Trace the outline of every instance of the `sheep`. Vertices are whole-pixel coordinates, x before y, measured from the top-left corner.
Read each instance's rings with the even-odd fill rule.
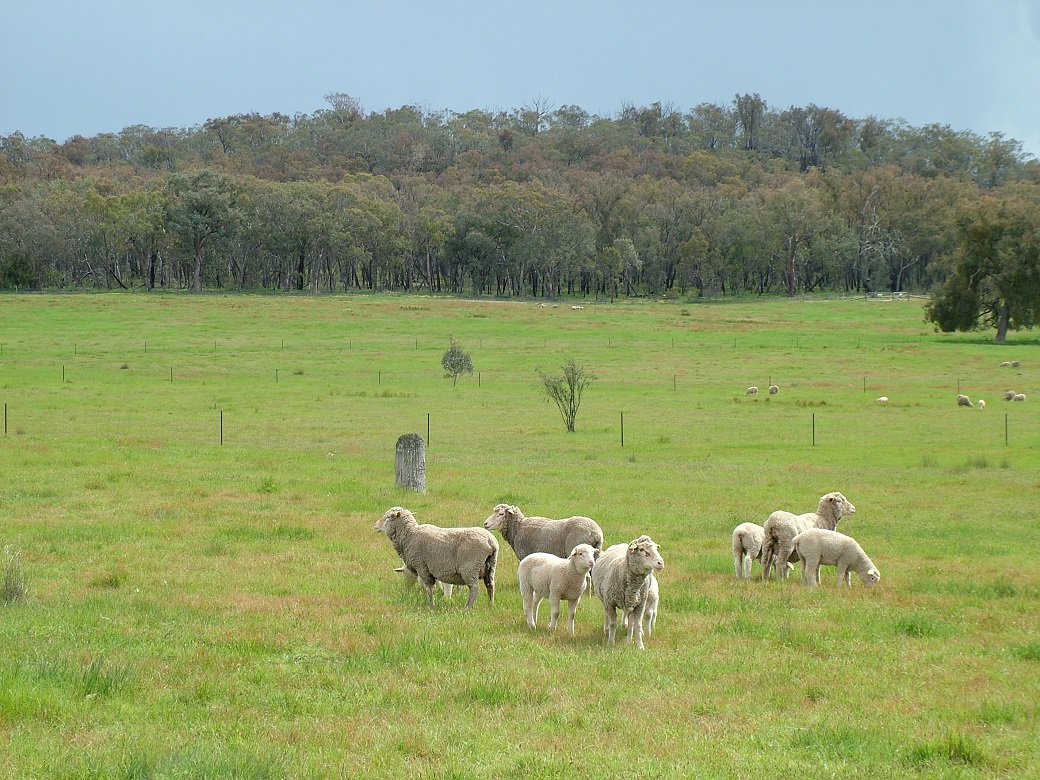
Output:
[[[1025,394],[1017,393],[1010,399],[1014,402],[1025,402],[1026,398]]]
[[[962,394],[958,394],[956,398],[956,402],[959,407],[972,407],[973,405],[969,397]]]
[[[1011,367],[1011,363],[1009,361],[1005,361],[1000,364],[1000,367]]]
[[[600,551],[591,545],[583,543],[575,546],[567,558],[562,558],[549,553],[532,553],[521,560],[518,569],[519,588],[523,601],[525,617],[530,628],[535,629],[541,600],[548,598],[551,606],[549,631],[555,631],[560,614],[560,600],[567,600],[569,607],[569,630],[571,635],[575,635],[575,615],[577,607],[587,587],[588,574],[593,568]]]
[[[746,389],[745,394],[748,395],[756,395],[758,392],[758,386],[751,386]]]
[[[986,402],[982,399],[977,400],[977,406],[978,410],[984,410],[986,406]]]
[[[745,522],[737,525],[732,534],[732,549],[734,560],[735,574],[738,579],[750,580],[752,566],[754,560],[761,560],[761,555],[764,537],[763,527],[755,523]]]
[[[880,573],[858,543],[851,537],[836,531],[820,528],[811,528],[797,535],[792,542],[803,562],[802,576],[806,585],[815,586],[820,584],[820,565],[833,565],[837,567],[837,587],[851,586],[851,572],[856,572],[866,589],[872,587],[880,580]]]
[[[1016,360],[1011,362],[1011,366],[1014,367],[1020,367],[1020,361]]]
[[[603,533],[599,525],[589,517],[575,516],[561,520],[534,516],[526,517],[516,505],[498,504],[491,515],[484,522],[484,528],[489,531],[499,531],[507,543],[511,546],[520,561],[533,552],[549,553],[561,558],[567,558],[576,545],[584,543],[601,550],[603,545]]]
[[[879,405],[886,405],[889,399],[887,396],[881,396],[876,399],[876,403]]]
[[[592,570],[592,577],[596,595],[603,601],[604,613],[604,631],[606,643],[614,644],[617,625],[617,609],[621,608],[624,623],[627,627],[629,642],[635,642],[639,649],[644,649],[643,638],[644,627],[653,571],[663,571],[664,563],[657,544],[648,536],[643,535],[629,543],[612,545],[602,552]]]
[[[799,533],[814,527],[834,530],[842,516],[856,512],[855,507],[839,492],[831,492],[821,497],[816,511],[798,515],[779,509],[770,514],[763,526],[764,537],[761,560],[763,581],[769,578],[771,569],[775,567],[779,578],[787,578],[791,567],[793,549],[792,540]]]
[[[643,635],[649,639],[656,624],[659,602],[659,584],[655,575],[651,571],[650,580],[650,587],[648,588],[643,620]]]
[[[385,533],[410,574],[414,574],[426,589],[429,604],[432,609],[434,585],[438,580],[447,584],[468,586],[470,592],[465,609],[472,609],[478,594],[478,583],[483,579],[490,603],[494,604],[494,582],[499,546],[493,534],[480,527],[444,528],[428,524],[418,524],[413,514],[403,507],[392,507],[375,523],[374,530]]]
[[[770,385],[768,389],[768,393],[771,395],[776,395],[779,391],[779,387],[776,385]]]
[[[1017,393],[1013,390],[1006,390],[1002,397],[1006,401],[1011,401]]]

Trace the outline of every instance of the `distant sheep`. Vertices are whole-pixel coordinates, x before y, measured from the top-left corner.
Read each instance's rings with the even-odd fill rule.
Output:
[[[603,533],[599,525],[588,517],[576,516],[561,520],[534,516],[526,517],[516,505],[498,504],[491,515],[484,522],[484,528],[489,531],[499,531],[521,561],[533,552],[549,553],[562,558],[567,558],[576,545],[588,544],[597,549],[603,549]]]
[[[573,305],[572,304],[571,309],[575,311],[580,311],[584,309],[584,306]]]
[[[884,405],[888,403],[889,399],[887,396],[881,396],[876,399],[876,403],[879,405]]]
[[[1026,395],[1021,393],[1017,393],[1010,399],[1014,402],[1026,402]]]
[[[738,579],[750,580],[753,560],[761,560],[761,555],[764,537],[763,527],[755,523],[746,522],[738,525],[732,533],[732,549],[734,560],[735,574]]]
[[[621,609],[630,642],[634,641],[639,649],[643,649],[644,620],[649,598],[653,572],[663,570],[664,562],[657,545],[649,536],[643,535],[626,544],[612,545],[602,552],[591,573],[596,594],[602,601],[604,609],[604,630],[606,642],[614,644],[618,618],[616,610]]]
[[[1009,361],[1005,361],[1000,364],[1000,367],[1010,367],[1011,363]]]
[[[1014,367],[1020,367],[1020,361],[1016,360],[1011,362],[1011,366]]]
[[[1013,390],[1007,390],[1003,395],[1003,399],[1006,401],[1010,401],[1014,399],[1014,397],[1017,393]]]
[[[479,581],[484,581],[490,603],[494,604],[494,579],[499,546],[494,536],[488,531],[480,527],[442,528],[428,524],[419,525],[410,511],[401,507],[392,507],[375,523],[374,530],[385,533],[409,573],[415,575],[426,589],[429,604],[432,608],[434,586],[437,581],[454,585],[465,585],[470,589],[466,609],[472,609],[477,598]]]
[[[779,387],[776,385],[770,385],[768,389],[768,393],[771,395],[776,395],[779,391]]]
[[[578,604],[587,587],[588,574],[593,568],[600,551],[588,544],[578,544],[565,559],[548,553],[532,553],[521,560],[518,569],[519,589],[522,597],[527,625],[534,630],[541,601],[546,598],[550,600],[551,612],[549,630],[554,632],[560,615],[560,600],[567,600],[569,608],[569,629],[572,636],[575,632],[575,615]]]
[[[764,536],[761,561],[762,567],[762,580],[768,579],[772,569],[776,567],[778,579],[788,577],[792,554],[794,553],[793,540],[796,535],[813,527],[834,530],[842,517],[856,512],[855,507],[839,492],[832,492],[820,497],[817,511],[798,515],[781,510],[771,513],[763,526]]]
[[[973,405],[969,397],[962,394],[958,394],[956,398],[956,402],[959,407],[972,407]]]
[[[832,565],[837,567],[837,587],[851,586],[851,572],[855,571],[866,588],[872,587],[880,580],[880,573],[858,543],[853,538],[839,532],[820,528],[805,530],[794,538],[794,546],[802,560],[802,571],[803,581],[810,586],[820,585],[820,565]]]
[[[986,402],[982,399],[977,400],[977,408],[980,410],[984,410],[986,406]]]
[[[748,395],[756,395],[758,392],[758,386],[751,386],[746,389],[745,394]]]

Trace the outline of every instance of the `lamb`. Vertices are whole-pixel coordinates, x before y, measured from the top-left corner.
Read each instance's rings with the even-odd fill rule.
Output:
[[[888,400],[889,400],[887,396],[881,396],[876,399],[876,403],[879,405],[883,405],[887,404]]]
[[[582,543],[575,546],[566,559],[547,553],[535,552],[521,559],[518,569],[518,580],[528,626],[532,629],[536,627],[538,611],[542,600],[548,597],[551,607],[549,631],[555,631],[560,614],[560,600],[567,600],[569,607],[569,628],[571,636],[575,635],[575,615],[577,607],[587,587],[588,574],[593,568],[600,551],[591,545]]]
[[[1025,402],[1026,398],[1025,394],[1017,393],[1010,399],[1014,402]]]
[[[769,515],[763,527],[764,537],[761,560],[763,581],[769,578],[771,569],[776,568],[778,577],[786,579],[789,574],[790,565],[794,551],[792,541],[797,534],[814,527],[834,530],[842,516],[856,512],[855,507],[839,492],[831,492],[821,497],[816,512],[798,515],[782,510],[778,510]]]
[[[761,561],[761,555],[764,538],[764,529],[756,523],[746,522],[738,525],[732,533],[732,548],[736,577],[740,579],[749,580],[754,559]]]
[[[980,410],[984,410],[986,406],[986,402],[982,399],[977,400],[977,408]]]
[[[758,393],[758,386],[751,386],[746,389],[745,394],[748,395],[754,395]]]
[[[516,505],[498,504],[491,515],[484,522],[484,528],[490,531],[499,531],[521,561],[533,552],[549,553],[561,558],[567,558],[576,545],[587,544],[601,551],[603,543],[603,533],[599,525],[589,517],[575,516],[566,519],[558,520],[534,516],[526,517]]]
[[[602,552],[592,571],[595,594],[603,601],[604,613],[604,632],[607,643],[614,644],[618,618],[616,610],[621,609],[624,623],[627,627],[629,643],[634,641],[639,649],[643,649],[644,621],[650,595],[652,575],[654,571],[662,571],[665,565],[657,544],[648,536],[643,535],[629,543],[612,545]]]
[[[426,588],[429,604],[432,608],[434,586],[437,581],[453,585],[467,585],[470,591],[465,609],[473,609],[478,593],[478,583],[483,579],[490,603],[494,604],[494,582],[499,546],[493,534],[480,527],[444,528],[428,524],[418,524],[413,514],[403,507],[392,507],[375,523],[374,530],[385,533],[410,574],[414,574]]]
[[[820,585],[820,565],[833,565],[837,567],[837,586],[851,586],[851,572],[856,572],[866,589],[872,587],[880,580],[880,573],[858,543],[851,537],[836,531],[819,528],[813,528],[798,534],[793,541],[795,549],[801,557],[803,562],[802,576],[806,585],[813,586]]]
[[[968,396],[961,394],[957,394],[956,401],[958,406],[969,407],[969,408],[973,406],[972,402]]]
[[[655,575],[651,572],[650,579],[650,586],[647,593],[646,606],[644,611],[643,624],[643,635],[649,639],[656,624],[657,615],[659,603],[659,584]]]
[[[776,395],[779,391],[779,387],[776,385],[770,385],[768,389],[768,393],[771,395]]]

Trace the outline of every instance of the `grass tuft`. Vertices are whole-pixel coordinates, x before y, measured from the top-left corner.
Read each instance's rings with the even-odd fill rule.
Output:
[[[8,545],[4,550],[4,561],[2,587],[0,591],[0,600],[5,604],[22,603],[28,599],[28,583],[21,564],[21,552]]]
[[[981,767],[986,763],[983,752],[971,738],[961,733],[950,731],[943,738],[919,744],[912,748],[908,757],[911,764],[919,765],[939,762],[977,767]]]

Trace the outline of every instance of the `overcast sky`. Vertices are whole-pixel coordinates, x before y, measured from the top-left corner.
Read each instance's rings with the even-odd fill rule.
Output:
[[[916,127],[934,123],[984,135],[994,130],[1021,141],[1027,151],[1040,157],[1040,0],[515,0],[375,0],[368,2],[321,0],[167,0],[0,0],[0,135],[48,136],[60,142],[76,134],[88,136],[135,126],[190,128],[212,118],[241,113],[311,113],[327,107],[324,95],[341,91],[359,99],[367,113],[412,104],[430,111],[509,110],[542,101],[552,106],[576,105],[595,115],[615,116],[624,103],[642,106],[658,101],[684,111],[704,102],[730,104],[736,93],[759,93],[771,108],[816,105],[836,109],[853,118],[903,119]]]

